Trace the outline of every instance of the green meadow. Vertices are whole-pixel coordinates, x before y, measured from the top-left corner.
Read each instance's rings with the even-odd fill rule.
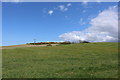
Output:
[[[53,46],[35,47],[27,47],[8,49],[3,49],[2,52],[2,62],[3,60],[2,67],[2,74],[3,78],[117,78],[118,76],[118,43],[106,42],[100,42],[98,43],[85,43],[73,44],[61,45]]]

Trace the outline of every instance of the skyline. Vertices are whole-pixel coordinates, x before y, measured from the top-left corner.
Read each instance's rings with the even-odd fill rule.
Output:
[[[113,40],[116,40],[117,34],[116,30],[118,30],[118,26],[115,25],[119,24],[115,21],[117,21],[117,15],[116,17],[117,11],[117,2],[89,2],[85,3],[81,2],[36,2],[28,3],[30,2],[12,3],[6,2],[5,4],[4,1],[2,5],[3,21],[3,45],[12,45],[23,44],[31,42],[33,42],[34,37],[37,41],[37,42],[46,41],[59,41],[70,40],[75,39],[73,40],[83,39],[87,32],[84,30],[88,29],[88,31],[92,33],[94,36],[92,40],[96,38],[96,35],[94,34],[93,33],[93,29],[97,30],[99,32],[101,31],[102,33],[102,30],[94,29],[97,27],[92,27],[92,31],[90,27],[93,26],[97,25],[98,26],[100,25],[100,29],[101,29],[105,26],[106,27],[105,29],[107,30],[103,30],[102,37],[100,35],[98,39],[102,39],[102,38],[107,36],[109,37],[105,40],[107,41],[112,38],[116,38]],[[111,15],[110,19],[113,19],[107,22],[102,20],[105,19],[109,19],[109,14]],[[99,22],[99,19],[103,21],[101,22],[106,24],[101,26]],[[107,27],[106,23],[110,23],[110,25],[109,26],[111,27]],[[108,14],[108,16],[104,16],[107,12]],[[111,35],[110,32],[114,33],[114,35]],[[111,24],[114,20],[114,25]],[[109,32],[109,34],[107,33],[104,34],[104,32]],[[108,28],[113,28],[112,30]],[[87,36],[89,35],[91,34],[87,34]],[[103,17],[102,18],[102,19],[99,18]],[[89,39],[91,38],[90,36]],[[81,35],[82,33],[82,37]]]

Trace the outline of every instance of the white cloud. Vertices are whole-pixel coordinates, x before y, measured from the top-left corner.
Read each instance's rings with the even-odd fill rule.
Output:
[[[53,10],[49,10],[48,13],[50,15],[54,14],[53,13]]]
[[[67,5],[68,7],[72,5],[73,4],[69,3]]]
[[[71,6],[71,3],[68,3],[66,6],[62,5],[60,5],[56,7],[51,10],[50,9],[47,13],[50,15],[51,15],[57,10],[59,10],[63,12],[66,11],[68,11],[68,7]],[[43,8],[43,13],[46,13],[46,8]]]
[[[57,7],[61,8],[59,9],[62,10],[64,9],[64,5],[61,5]]]
[[[85,40],[93,42],[101,42],[105,41],[103,42],[110,41],[117,41],[118,39],[118,16],[117,7],[109,7],[109,9],[103,11],[98,14],[98,16],[92,19],[91,18],[90,24],[92,25],[88,28],[82,31],[76,31],[65,33],[59,36],[61,38],[64,40],[74,41],[79,40]]]
[[[57,6],[59,7],[61,11],[64,11],[65,8],[64,5],[59,5],[61,6]]]
[[[62,10],[63,12],[68,10],[68,7],[63,6],[65,5],[62,5],[58,6],[61,12]],[[70,7],[70,4],[69,5]]]

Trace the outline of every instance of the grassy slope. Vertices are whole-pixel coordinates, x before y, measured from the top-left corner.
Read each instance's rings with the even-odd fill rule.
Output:
[[[3,52],[3,77],[6,78],[87,78],[113,78],[117,77],[118,59],[118,47],[117,49],[118,44],[116,43],[88,43],[90,44],[80,43],[82,44],[77,44],[63,45],[50,47],[36,47],[9,49],[4,49]]]

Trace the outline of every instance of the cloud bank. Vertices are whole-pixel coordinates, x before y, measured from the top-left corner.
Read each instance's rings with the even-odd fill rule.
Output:
[[[74,31],[62,34],[59,36],[60,38],[66,41],[71,41],[84,40],[92,42],[112,42],[116,41],[114,42],[118,41],[118,15],[117,6],[113,6],[111,7],[110,7],[106,10],[103,11],[98,14],[98,16],[90,20],[90,22],[91,26],[86,29],[82,31]]]

